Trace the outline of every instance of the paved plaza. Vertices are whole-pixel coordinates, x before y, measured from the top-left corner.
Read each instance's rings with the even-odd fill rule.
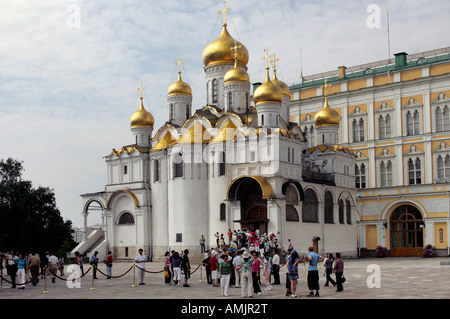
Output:
[[[88,272],[81,280],[81,288],[68,288],[66,280],[58,278],[54,284],[48,277],[46,287],[43,279],[36,287],[28,283],[24,290],[10,288],[10,284],[3,281],[0,291],[0,299],[52,299],[186,299],[193,300],[216,299],[243,300],[255,302],[259,300],[280,299],[295,300],[285,296],[285,265],[281,269],[281,285],[273,287],[272,291],[266,291],[263,283],[261,286],[263,293],[250,299],[241,298],[240,289],[230,286],[228,297],[221,296],[221,289],[207,284],[204,268],[197,268],[198,264],[191,263],[193,273],[189,282],[190,287],[165,285],[162,269],[162,262],[148,262],[146,268],[145,285],[137,285],[137,278],[134,274],[133,264],[125,262],[116,262],[113,267],[113,276],[118,278],[107,279],[102,273],[106,273],[104,264],[99,264],[98,280],[92,280],[92,271]],[[441,265],[441,262],[447,262],[449,258],[395,257],[385,258],[365,258],[344,260],[346,281],[343,292],[336,292],[332,286],[324,287],[325,277],[320,275],[320,298],[306,298],[308,291],[306,281],[307,272],[302,263],[299,268],[300,277],[297,288],[298,299],[426,299],[450,299],[450,265]],[[91,266],[85,265],[85,271]],[[66,273],[62,278],[68,278]],[[323,267],[318,271],[323,272]]]

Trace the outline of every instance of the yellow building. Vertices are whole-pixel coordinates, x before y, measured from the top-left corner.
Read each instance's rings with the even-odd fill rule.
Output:
[[[321,109],[323,102],[322,88],[325,78],[330,86],[328,100],[330,106],[340,114],[340,123],[338,135],[338,144],[351,147],[357,157],[355,168],[349,172],[355,175],[355,186],[358,190],[356,208],[359,216],[358,244],[361,254],[369,253],[373,254],[377,246],[385,247],[392,256],[422,255],[424,248],[428,243],[434,246],[436,255],[449,255],[450,186],[450,47],[440,49],[409,55],[403,52],[395,54],[395,58],[347,68],[343,66],[329,72],[304,77],[300,83],[290,86],[291,94],[290,114],[291,122],[298,122],[311,147],[320,144],[314,124],[314,116]]]

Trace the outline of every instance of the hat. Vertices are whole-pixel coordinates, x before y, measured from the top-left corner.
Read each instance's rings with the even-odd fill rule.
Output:
[[[245,251],[244,252],[242,256],[244,258],[249,258],[250,256],[247,250]]]

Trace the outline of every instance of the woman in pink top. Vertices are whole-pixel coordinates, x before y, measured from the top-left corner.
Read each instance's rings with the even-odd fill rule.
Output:
[[[259,283],[260,261],[256,252],[253,252],[252,255],[253,260],[252,263],[252,274],[253,286],[254,294],[261,295],[262,293],[259,284]]]

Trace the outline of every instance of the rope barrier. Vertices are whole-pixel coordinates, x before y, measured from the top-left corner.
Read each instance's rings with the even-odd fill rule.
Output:
[[[127,274],[129,272],[130,272],[133,267],[132,265],[126,272],[121,275],[117,276],[109,276],[101,271],[101,270],[97,268],[97,271],[101,274],[107,277],[114,278],[120,278]]]

